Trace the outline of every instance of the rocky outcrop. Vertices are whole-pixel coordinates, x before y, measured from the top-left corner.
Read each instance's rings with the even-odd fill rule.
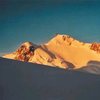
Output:
[[[30,57],[34,55],[34,52],[37,47],[38,46],[30,42],[26,42],[24,43],[17,49],[15,59],[18,60],[23,61],[27,61],[28,62],[30,58]]]
[[[98,53],[100,53],[100,43],[92,43],[90,47],[90,49],[96,51]]]

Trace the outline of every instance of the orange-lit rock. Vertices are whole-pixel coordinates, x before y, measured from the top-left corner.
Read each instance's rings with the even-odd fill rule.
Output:
[[[99,53],[100,53],[100,43],[92,43],[90,49],[95,51]]]

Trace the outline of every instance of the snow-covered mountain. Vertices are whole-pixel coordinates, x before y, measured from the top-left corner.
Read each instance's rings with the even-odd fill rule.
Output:
[[[87,43],[81,42],[67,35],[63,35],[57,34],[57,35],[53,37],[50,41],[41,45],[37,45],[30,42],[26,42],[21,45],[15,52],[8,54],[7,54],[2,57],[7,58],[17,60],[29,62],[34,63],[48,65],[53,67],[57,67],[67,69],[76,69],[84,67],[82,66],[87,66],[87,64],[91,61],[98,61],[99,63],[100,59],[99,48],[99,44],[95,43]]]

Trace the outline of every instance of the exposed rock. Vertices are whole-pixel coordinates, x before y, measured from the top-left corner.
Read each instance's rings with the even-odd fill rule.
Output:
[[[20,46],[16,52],[16,56],[15,59],[17,60],[24,61],[28,61],[33,54],[34,56],[34,52],[37,47],[38,46],[30,42],[26,42],[24,43]]]
[[[96,51],[98,53],[100,53],[100,43],[92,43],[90,47],[90,49]]]

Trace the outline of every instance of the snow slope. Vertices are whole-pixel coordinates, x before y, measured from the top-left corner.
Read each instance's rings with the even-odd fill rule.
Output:
[[[78,71],[73,70],[75,71],[70,70],[70,71],[57,68],[53,68],[48,66],[37,64],[32,64],[30,63],[17,61],[3,58],[0,58],[0,100],[100,100],[100,75],[96,75],[84,72]]]

